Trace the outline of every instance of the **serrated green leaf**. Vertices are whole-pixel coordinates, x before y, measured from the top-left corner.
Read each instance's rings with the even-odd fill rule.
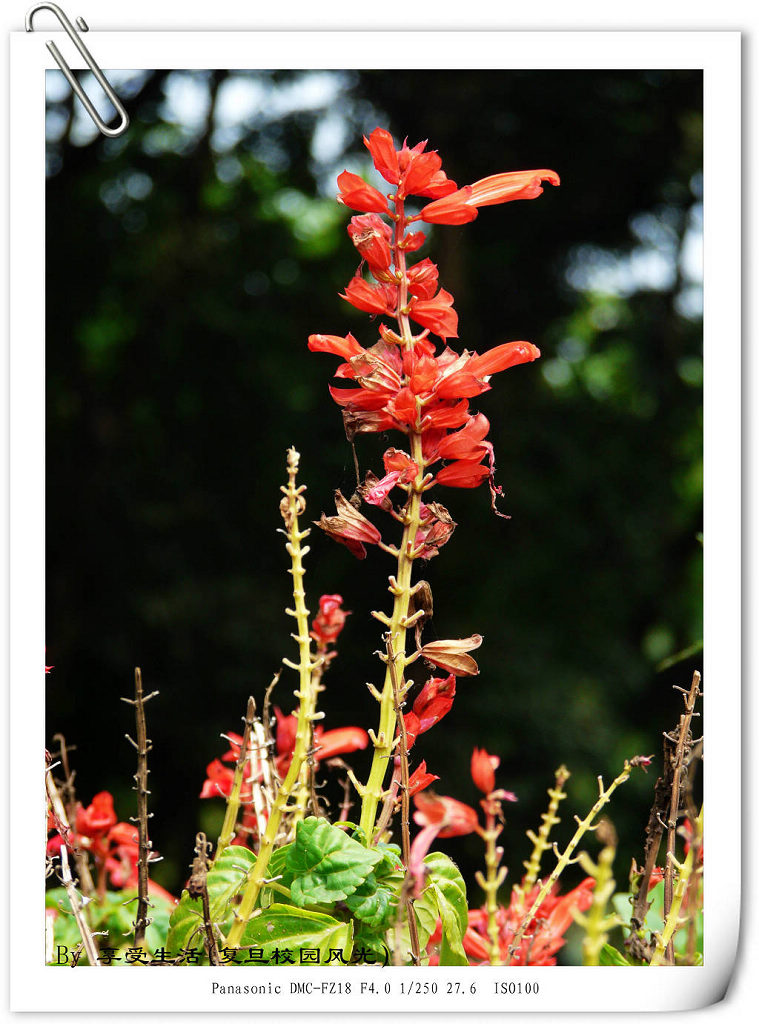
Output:
[[[372,874],[344,901],[354,917],[375,929],[384,929],[393,917],[397,906],[395,895],[390,888],[378,883],[376,876]]]
[[[248,873],[255,863],[255,855],[245,847],[229,846],[224,850],[207,876],[208,895],[211,920],[223,929],[230,922],[234,911],[233,900],[242,888]],[[181,949],[198,948],[203,944],[203,913],[201,899],[191,899],[186,889],[170,917],[166,946],[167,952],[176,953]]]
[[[626,959],[622,953],[609,943],[606,943],[599,952],[599,966],[631,966],[630,962]]]
[[[461,926],[460,918],[456,908],[449,900],[446,893],[436,883],[432,883],[430,887],[435,897],[442,925],[442,936],[440,946],[439,966],[468,966],[468,961],[462,943],[464,931]]]
[[[339,921],[329,915],[280,904],[275,904],[249,922],[244,929],[241,946],[264,950],[262,958],[268,962],[276,949],[281,953],[285,950],[295,953],[302,949],[319,949],[319,965],[328,963],[330,950],[342,950],[344,960],[349,961],[352,950],[352,923]],[[293,962],[300,964],[300,958],[296,955]]]
[[[367,879],[375,865],[382,861],[382,855],[374,849],[366,848],[324,819],[311,816],[298,823],[295,841],[288,852],[285,865],[294,877],[290,889],[293,902],[300,907],[316,903],[331,904],[350,895]]]
[[[460,930],[462,937],[468,925],[468,911],[465,882],[456,864],[444,854],[439,852],[434,852],[426,856],[423,862],[427,870],[428,881],[435,884],[454,910],[458,918]]]

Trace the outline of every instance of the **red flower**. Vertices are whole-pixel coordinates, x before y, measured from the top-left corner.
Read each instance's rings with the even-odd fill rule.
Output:
[[[369,741],[368,734],[362,729],[350,726],[325,731],[318,725],[314,728],[313,737],[314,757],[317,762],[365,748]],[[289,768],[296,740],[297,718],[295,713],[286,716],[275,706],[275,712],[277,719],[277,772],[283,777]]]
[[[86,808],[79,806],[77,810],[75,829],[79,835],[92,839],[102,838],[117,822],[117,818],[114,807],[113,796],[106,790],[95,795],[90,805]]]
[[[422,761],[417,768],[411,775],[409,779],[409,786],[408,788],[409,796],[413,796],[425,789],[433,782],[439,780],[439,776],[427,772],[426,761]]]
[[[417,794],[414,798],[415,808],[414,821],[421,826],[434,826],[438,828],[438,834],[440,839],[469,834],[478,828],[477,812],[471,807],[452,798],[425,792]]]
[[[476,786],[487,795],[492,793],[495,788],[495,769],[500,765],[500,757],[489,755],[485,749],[479,749],[475,747],[471,759],[471,775]]]
[[[457,525],[444,506],[438,503],[421,504],[420,512],[421,525],[417,531],[416,542],[420,557],[427,560],[437,555],[440,549],[450,538]]]
[[[316,641],[318,645],[324,647],[328,644],[335,643],[344,626],[346,618],[351,613],[342,610],[343,597],[335,593],[335,595],[322,595],[319,600],[319,612],[314,620],[310,636]]]
[[[395,280],[389,270],[392,260],[392,254],[390,246],[392,239],[392,229],[375,213],[370,213],[365,215],[353,217],[347,230],[354,245],[362,257],[367,263],[374,277],[381,281],[390,282]]]
[[[364,136],[364,142],[370,152],[375,167],[386,180],[392,184],[397,184],[400,176],[400,170],[398,158],[391,133],[384,129],[376,127],[368,139]]]
[[[229,797],[232,790],[234,778],[234,771],[224,766],[219,759],[214,759],[207,767],[207,777],[202,786],[200,797],[204,799],[219,796]]]
[[[356,275],[347,286],[345,292],[340,295],[358,309],[369,313],[394,315],[397,304],[397,287],[390,285],[370,285],[360,275]]]
[[[516,966],[553,966],[556,962],[555,955],[564,944],[564,934],[573,922],[572,907],[583,913],[591,904],[595,879],[587,878],[582,883],[565,895],[550,894],[544,899],[513,957],[512,964]],[[499,906],[496,916],[500,957],[505,960],[521,922],[532,906],[540,888],[538,883],[527,892],[523,900],[515,888],[509,906]],[[487,908],[469,910],[467,930],[463,938],[463,944],[472,964],[477,965],[489,962],[490,946]]]
[[[335,493],[337,515],[330,517],[323,513],[320,520],[315,524],[332,538],[345,545],[358,559],[364,559],[366,555],[365,543],[376,544],[381,540],[381,535],[378,529],[355,508],[338,489]]]
[[[559,176],[554,171],[542,169],[527,171],[502,173],[485,178],[434,201],[423,208],[419,216],[426,222],[442,224],[463,224],[476,218],[478,214],[478,207],[497,204],[519,199],[536,199],[543,191],[541,183],[546,180],[555,186],[560,184]]]
[[[453,296],[442,288],[433,299],[416,299],[409,305],[409,316],[417,323],[427,328],[444,340],[450,337],[458,337],[458,315],[452,307],[453,301]]]
[[[388,213],[388,204],[386,198],[375,188],[367,183],[357,175],[346,170],[338,176],[337,181],[340,192],[337,198],[339,202],[357,211]]]
[[[366,351],[356,340],[350,332],[344,337],[316,334],[310,336],[308,340],[308,347],[310,351],[319,352],[326,352],[340,356],[344,359],[349,359]]]

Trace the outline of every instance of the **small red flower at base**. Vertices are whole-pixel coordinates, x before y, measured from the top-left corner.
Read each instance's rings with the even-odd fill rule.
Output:
[[[471,775],[476,786],[486,795],[492,793],[495,788],[495,771],[501,762],[499,757],[489,755],[485,749],[474,748],[471,760]]]

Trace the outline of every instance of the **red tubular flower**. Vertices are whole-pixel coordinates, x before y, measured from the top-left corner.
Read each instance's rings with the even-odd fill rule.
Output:
[[[413,713],[417,716],[419,723],[419,732],[424,732],[428,730],[451,710],[456,691],[456,677],[450,673],[446,678],[431,677],[425,684],[412,705]]]
[[[314,757],[317,762],[346,753],[365,748],[369,742],[368,734],[362,729],[348,726],[326,731],[320,726],[316,726],[313,733]],[[275,713],[277,720],[277,756],[276,765],[278,773],[284,777],[289,767],[296,741],[297,717],[295,713],[284,715],[279,708],[275,707]]]
[[[467,371],[480,378],[486,378],[496,372],[500,372],[513,366],[532,361],[540,357],[540,350],[534,345],[525,341],[516,341],[497,346],[481,355],[473,354],[467,364]]]
[[[229,797],[232,790],[234,778],[234,771],[228,768],[217,758],[207,765],[207,777],[202,786],[200,797],[204,799],[220,796]]]
[[[440,469],[436,475],[435,482],[446,486],[464,488],[475,488],[491,475],[489,467],[478,462],[467,460],[457,460]]]
[[[355,356],[365,352],[364,348],[359,344],[352,334],[348,333],[345,337],[317,334],[310,335],[308,341],[308,349],[313,352],[326,352],[340,356],[344,359],[348,360]]]
[[[359,176],[346,170],[338,176],[337,181],[340,192],[337,197],[338,201],[352,209],[363,212],[372,212],[385,213],[389,212],[387,200],[377,189],[367,183]]]
[[[471,759],[471,773],[473,781],[478,788],[487,795],[492,793],[495,788],[495,769],[500,765],[500,757],[489,755],[484,748],[480,749],[475,747]]]
[[[438,267],[429,258],[425,258],[410,268],[408,272],[408,289],[411,294],[421,299],[427,300],[432,299],[438,289]]]
[[[502,173],[485,178],[434,201],[423,208],[420,214],[421,219],[429,223],[447,224],[454,225],[466,223],[476,218],[478,214],[478,207],[503,203],[519,199],[536,199],[543,191],[541,183],[547,181],[554,185],[560,185],[560,178],[554,171],[542,169],[527,171]]]
[[[519,199],[535,199],[543,192],[542,182],[547,181],[554,186],[560,185],[559,175],[554,171],[547,169],[501,173],[484,178],[472,184],[468,204],[478,207],[498,204]]]
[[[392,231],[389,225],[385,222],[375,213],[370,213],[365,215],[353,217],[347,229],[353,243],[362,258],[366,260],[373,275],[379,280],[388,282],[394,279],[389,270],[392,260],[392,254],[390,246],[392,239]]]
[[[468,421],[461,429],[442,438],[436,446],[437,457],[452,459],[481,459],[492,447],[489,442],[483,441],[491,426],[485,414],[479,413],[469,417]]]
[[[392,184],[397,184],[400,176],[399,160],[391,133],[384,129],[377,127],[370,135],[368,140],[365,135],[363,140],[371,155],[375,167],[384,178]]]
[[[384,285],[372,286],[357,274],[346,287],[345,292],[339,295],[360,310],[368,313],[394,315],[397,305],[397,287],[390,285]]]
[[[422,761],[414,772],[410,775],[408,790],[410,798],[425,789],[435,781],[439,780],[439,776],[427,772],[426,761]]]
[[[323,513],[320,520],[314,523],[321,529],[335,540],[345,545],[358,558],[363,560],[366,556],[366,550],[364,545],[368,543],[375,544],[381,541],[381,535],[378,529],[355,508],[338,489],[335,493],[337,515],[330,517]]]
[[[328,644],[336,642],[344,626],[346,618],[351,613],[342,609],[343,597],[335,593],[334,595],[322,595],[319,600],[319,611],[314,620],[310,636],[316,641],[318,645],[324,647]]]
[[[416,299],[409,305],[409,316],[417,323],[433,332],[444,340],[450,337],[458,338],[458,316],[452,306],[454,299],[450,293],[441,289],[433,299]]]
[[[114,807],[113,796],[106,790],[95,795],[89,807],[85,808],[81,806],[77,809],[75,829],[79,835],[94,839],[104,836],[117,822],[117,818]]]
[[[425,792],[416,794],[414,801],[415,806],[414,821],[421,826],[435,826],[439,829],[438,834],[440,838],[447,838],[469,834],[478,828],[477,812],[471,807],[452,798]]]
[[[343,754],[366,748],[369,742],[369,737],[365,730],[357,727],[342,727],[332,730],[322,731],[321,727],[317,726],[314,731],[314,756],[317,761],[323,760]]]

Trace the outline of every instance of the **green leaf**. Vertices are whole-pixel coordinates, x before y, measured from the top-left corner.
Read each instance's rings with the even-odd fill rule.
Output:
[[[290,889],[293,902],[298,906],[317,903],[331,904],[352,894],[370,875],[374,866],[382,860],[382,854],[373,849],[366,848],[324,819],[311,816],[298,823],[295,842],[290,849],[286,861],[286,868],[294,875]]]
[[[342,950],[344,961],[349,961],[352,950],[352,923],[339,921],[328,915],[280,904],[275,904],[247,923],[240,946],[262,949],[264,960],[269,961],[275,950],[297,952],[302,949],[319,949],[319,962],[322,966],[328,962],[330,950]],[[299,965],[301,959],[295,955],[294,962]]]
[[[442,925],[442,939],[440,949],[440,966],[466,966],[468,962],[462,943],[463,936],[468,925],[468,912],[465,883],[458,868],[453,861],[442,853],[434,852],[423,859],[428,871],[429,887],[433,894]]]
[[[212,921],[223,929],[231,919],[234,910],[233,901],[242,889],[247,875],[255,863],[255,855],[249,850],[240,846],[229,846],[222,852],[207,878],[210,914]],[[175,953],[181,949],[198,948],[203,944],[203,913],[201,899],[191,899],[186,889],[170,918],[166,946],[168,951]]]
[[[378,883],[374,875],[370,875],[345,901],[348,908],[357,919],[376,929],[385,929],[395,914],[397,903],[395,895],[391,889]]]
[[[606,943],[602,948],[599,955],[599,966],[631,966],[630,962],[626,959],[622,953],[609,943]]]

